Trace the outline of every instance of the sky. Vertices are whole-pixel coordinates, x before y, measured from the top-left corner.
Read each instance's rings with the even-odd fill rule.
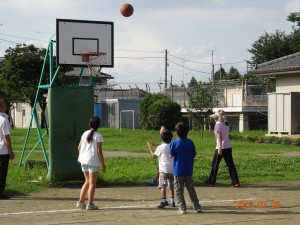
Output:
[[[102,71],[115,77],[110,83],[122,88],[137,87],[144,89],[150,86],[150,91],[157,92],[163,87],[165,79],[165,50],[168,52],[167,80],[168,84],[187,84],[193,76],[199,81],[209,82],[213,63],[216,71],[222,66],[227,72],[232,65],[242,74],[247,72],[247,61],[251,60],[251,54],[246,50],[265,32],[274,34],[277,29],[288,33],[292,32],[292,23],[285,20],[291,12],[297,12],[300,8],[300,0],[164,0],[157,1],[151,0],[134,0],[128,1],[134,8],[134,14],[130,17],[123,17],[120,13],[120,6],[127,1],[112,0],[0,0],[0,57],[4,56],[6,48],[15,47],[17,43],[33,44],[38,47],[47,47],[49,38],[56,32],[56,18],[65,19],[100,21],[114,22],[114,68],[103,68]]]

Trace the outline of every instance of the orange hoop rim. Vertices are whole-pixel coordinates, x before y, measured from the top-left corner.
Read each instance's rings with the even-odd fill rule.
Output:
[[[84,62],[89,63],[91,59],[92,60],[93,60],[101,56],[106,55],[106,53],[102,52],[81,52],[82,62]],[[89,58],[92,57],[94,58]]]

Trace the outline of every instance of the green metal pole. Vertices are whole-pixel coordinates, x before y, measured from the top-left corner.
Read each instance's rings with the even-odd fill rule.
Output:
[[[25,150],[27,143],[30,131],[30,128],[32,124],[32,120],[34,116],[34,112],[36,107],[37,99],[38,99],[39,91],[41,84],[46,63],[47,59],[47,57],[49,49],[49,43],[47,48],[43,64],[42,71],[40,77],[39,83],[38,85],[38,89],[36,93],[34,104],[32,110],[33,110],[32,113],[29,126],[27,131],[23,147],[19,164],[19,166],[21,166],[25,151]]]
[[[50,80],[52,80],[53,72],[53,41],[51,40],[49,44],[50,51],[49,54],[49,66],[50,68],[49,67],[50,76]]]
[[[60,69],[60,66],[58,66],[54,75],[50,83],[50,88],[52,86],[57,76]]]
[[[23,162],[23,158],[24,156],[25,150],[27,143],[30,132],[31,127],[32,123],[33,115],[32,115],[30,120],[29,127],[28,127],[24,143],[20,159],[19,164],[19,166],[22,166]]]
[[[26,162],[26,161],[36,148],[40,142],[40,140],[39,140],[28,154],[26,158],[25,157],[24,162]],[[47,133],[47,130],[42,136],[43,139],[44,137]],[[23,166],[23,163],[22,164]]]
[[[81,67],[80,73],[80,77],[79,75],[77,86],[79,87],[82,80],[83,73],[84,69],[84,67]]]
[[[34,118],[36,125],[36,126],[38,133],[39,139],[41,143],[42,148],[44,155],[47,167],[49,167],[49,162],[48,157],[46,151],[45,144],[44,146],[43,136],[40,129],[37,116],[36,111],[34,108]]]

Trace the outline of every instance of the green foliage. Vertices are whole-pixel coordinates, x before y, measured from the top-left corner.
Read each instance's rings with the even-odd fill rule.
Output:
[[[291,54],[295,53],[300,51],[300,12],[291,12],[287,18],[287,20],[295,24],[292,26],[293,32],[289,34],[285,34],[285,32],[277,30],[275,33],[268,33],[266,32],[262,35],[252,44],[252,48],[247,50],[252,54],[252,64],[259,64],[265,62],[285,56]]]
[[[14,48],[10,48],[6,50],[5,59],[1,66],[0,80],[1,88],[4,93],[4,98],[11,102],[26,102],[32,105],[34,101],[37,88],[43,64],[43,58],[45,54],[45,49],[41,49],[37,48],[33,45],[18,45]]]
[[[44,62],[44,58],[46,53],[46,49],[42,48],[36,48],[33,44],[29,45],[24,44],[18,45],[14,48],[9,47],[6,51],[4,58],[4,60],[0,65],[0,91],[1,97],[8,102],[22,102],[27,103],[33,106]],[[41,84],[49,83],[49,60],[47,60],[44,69],[44,77]],[[69,71],[71,68],[67,67],[63,69],[58,75],[55,84],[64,83],[63,72]],[[46,104],[43,94],[47,92],[47,90],[43,90],[40,94],[39,99],[41,103],[41,108],[45,110]],[[52,59],[55,65],[55,58]]]
[[[181,119],[181,108],[179,104],[175,102],[168,99],[162,99],[164,100],[159,100],[150,105],[149,109],[149,113],[148,117],[149,121],[149,128],[152,129],[159,129],[162,124],[168,127],[173,130],[177,122],[178,123]]]
[[[192,117],[194,125],[195,128],[200,129],[200,127],[204,125],[204,122],[207,117],[212,113],[212,109],[214,106],[214,98],[216,91],[215,87],[210,85],[204,85],[203,83],[199,82],[197,85],[193,86],[193,87],[188,93],[188,100],[189,104],[187,109],[190,116]]]
[[[223,80],[226,76],[227,74],[224,68],[222,67],[214,73],[214,81]]]
[[[198,82],[195,78],[194,75],[191,79],[190,83],[188,83],[188,87],[192,87],[198,84]]]
[[[289,43],[289,37],[282,31],[276,30],[275,34],[269,33],[266,32],[262,35],[252,44],[252,48],[248,50],[252,55],[252,63],[255,64],[260,64],[264,62],[270,61],[274,59],[282,57],[290,54],[293,53],[290,48]]]
[[[139,107],[139,116],[140,124],[143,129],[159,129],[161,125],[165,125],[173,129],[177,122],[181,121],[181,108],[179,104],[175,102],[167,95],[162,94],[149,94],[144,98]]]
[[[241,79],[241,75],[237,69],[235,67],[231,66],[229,71],[225,77],[226,80],[237,80]]]
[[[293,23],[295,23],[297,24],[292,26],[292,27],[295,32],[299,32],[300,30],[300,12],[292,12],[292,14],[291,12],[287,18],[287,21],[289,21]]]

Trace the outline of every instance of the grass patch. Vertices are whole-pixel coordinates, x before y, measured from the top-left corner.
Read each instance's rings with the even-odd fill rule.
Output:
[[[285,152],[300,152],[300,147],[292,145],[268,144],[249,142],[242,138],[232,140],[233,154],[239,177],[242,184],[249,183],[256,183],[268,181],[279,181],[300,180],[300,157],[287,157],[279,155]],[[149,157],[127,157],[106,158],[107,169],[107,173],[99,175],[101,185],[144,185],[149,179],[153,178],[156,169],[157,161],[151,158],[149,153]],[[159,131],[135,130],[124,130],[120,133],[119,129],[100,128],[100,132],[104,138],[103,149],[106,151],[122,151],[148,153],[147,141],[156,143],[160,143]],[[45,180],[47,169],[37,166],[31,170],[26,170],[18,165],[21,153],[20,151],[16,151],[16,157],[14,161],[11,161],[9,170],[6,190],[12,195],[19,194],[25,194],[38,191],[53,185]],[[215,143],[214,137],[212,132],[208,132],[190,131],[189,138],[193,140],[197,149],[198,154],[195,161],[194,174],[194,179],[197,184],[201,183],[208,177],[211,167],[211,161],[214,153]],[[27,129],[15,129],[11,131],[11,137],[14,150],[21,150],[22,149]],[[217,183],[222,185],[226,185],[230,184],[230,179],[224,160],[220,165],[218,174]],[[36,130],[32,128],[28,143],[28,149],[36,144],[38,138]],[[231,132],[232,135],[253,136],[260,136],[265,133],[262,131],[252,131],[244,133]],[[37,151],[32,154],[29,159],[38,160],[45,160],[39,145]],[[45,143],[47,149],[48,147],[48,140],[45,136]],[[39,180],[39,176],[43,179],[38,182],[31,182]],[[55,184],[56,186],[61,184]]]

